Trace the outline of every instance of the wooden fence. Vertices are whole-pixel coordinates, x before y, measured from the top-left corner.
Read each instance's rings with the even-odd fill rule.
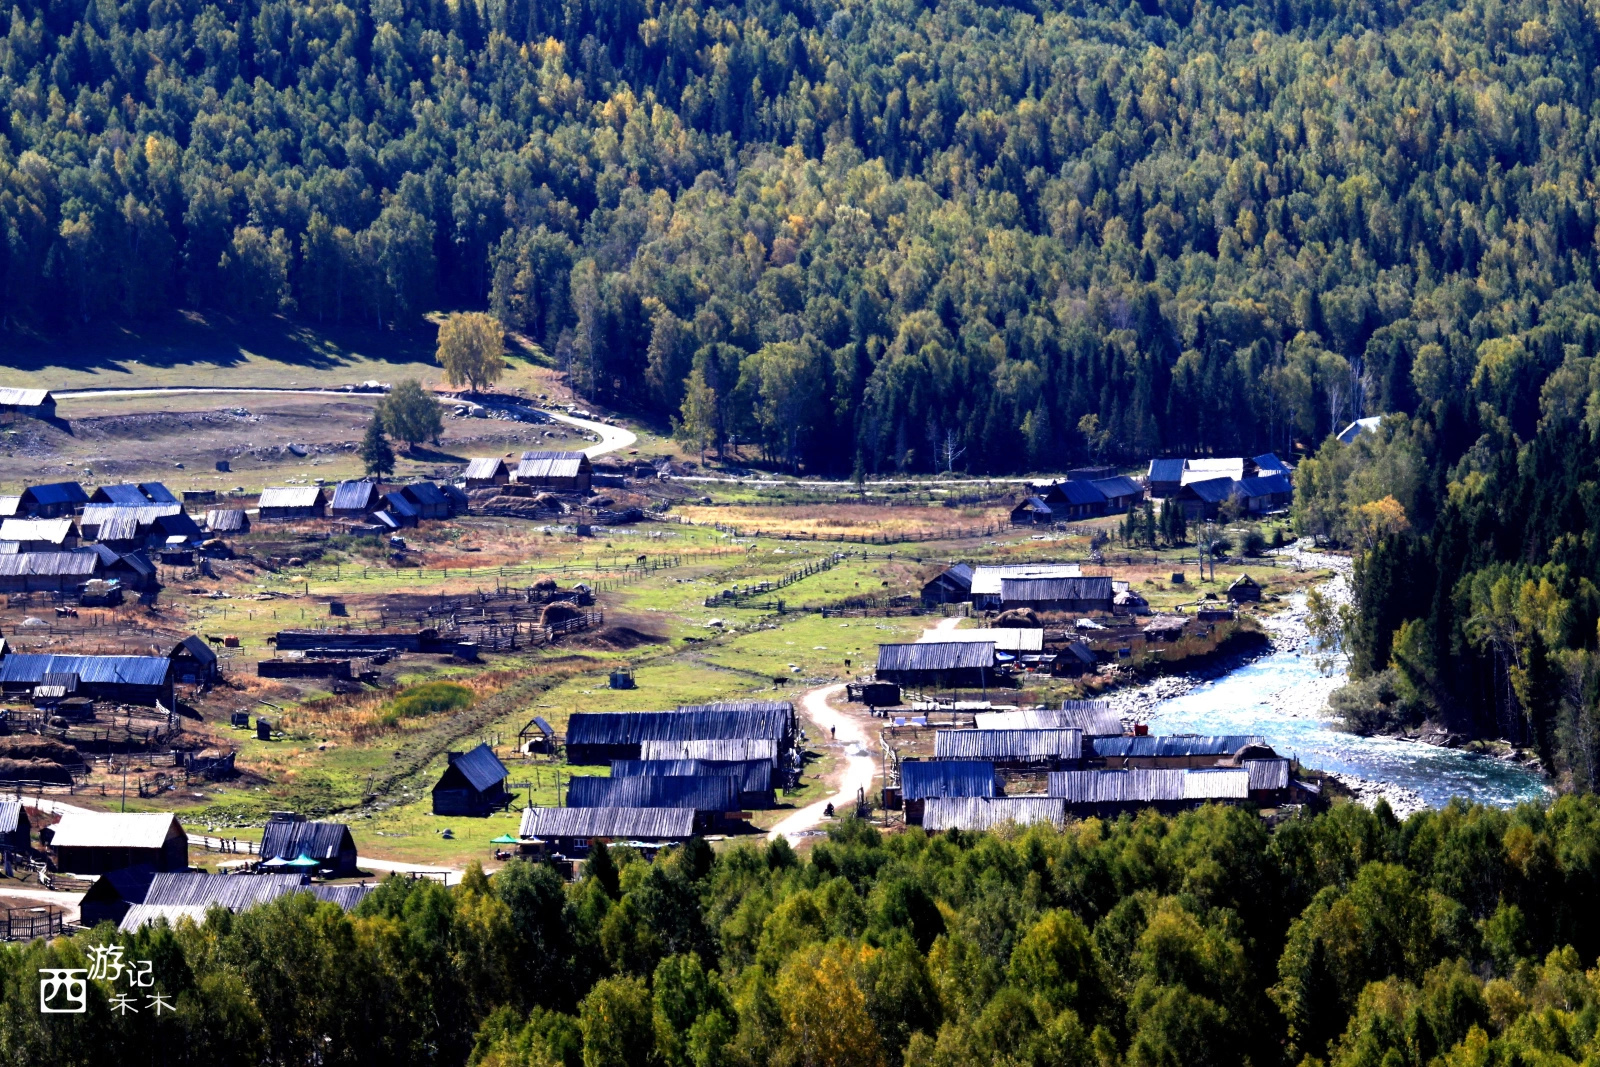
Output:
[[[52,938],[60,936],[64,931],[64,913],[56,908],[41,907],[37,908],[7,909],[0,916],[0,941],[25,941],[37,938]]]
[[[704,600],[704,607],[739,604],[755,596],[777,591],[813,575],[831,570],[846,558],[843,553],[833,553],[819,560],[812,561],[787,573],[778,579],[744,587],[738,586],[711,595]]]

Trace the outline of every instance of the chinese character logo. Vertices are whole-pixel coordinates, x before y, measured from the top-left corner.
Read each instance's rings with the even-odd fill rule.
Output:
[[[85,1013],[87,1009],[87,969],[46,969],[40,968],[40,1011],[47,1014],[64,1013]]]

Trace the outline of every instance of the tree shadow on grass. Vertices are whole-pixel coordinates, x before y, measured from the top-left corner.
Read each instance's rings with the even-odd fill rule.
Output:
[[[396,331],[356,327],[322,327],[282,317],[246,321],[216,313],[183,311],[148,320],[93,324],[62,334],[0,333],[0,366],[33,374],[61,370],[132,375],[136,370],[191,368],[198,374],[239,367],[255,357],[313,371],[331,371],[363,360],[401,365],[434,362],[436,328],[424,320],[414,330]],[[196,381],[190,384],[223,384],[210,381]]]

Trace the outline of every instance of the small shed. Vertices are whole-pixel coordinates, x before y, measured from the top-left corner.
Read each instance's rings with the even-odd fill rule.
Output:
[[[215,683],[220,677],[218,656],[208,643],[198,635],[190,635],[177,643],[171,650],[168,657],[172,665],[173,681],[195,684],[209,685]]]
[[[99,874],[119,869],[145,865],[156,871],[182,871],[188,868],[188,837],[176,815],[169,813],[67,812],[50,830],[49,847],[55,852],[59,869],[79,874]]]
[[[965,563],[958,563],[949,567],[924,585],[921,593],[923,601],[929,604],[958,603],[970,600],[973,574],[973,568]]]
[[[274,858],[292,860],[304,855],[319,862],[321,872],[328,877],[350,877],[357,874],[358,856],[357,849],[348,826],[342,823],[304,820],[297,816],[277,816],[265,826],[260,853],[263,862]]]
[[[1161,642],[1180,639],[1188,619],[1181,615],[1163,615],[1151,616],[1141,631],[1147,642]]]
[[[466,468],[464,478],[468,489],[483,488],[505,485],[510,481],[511,471],[505,459],[498,457],[475,457],[470,460]]]
[[[0,849],[7,849],[20,854],[27,854],[30,849],[31,824],[26,810],[19,801],[0,801]]]
[[[555,755],[558,743],[554,729],[544,717],[535,715],[519,733],[519,751],[528,754]]]
[[[569,491],[586,492],[591,488],[593,473],[591,461],[585,453],[576,451],[533,450],[523,452],[519,464],[510,479],[515,483]]]
[[[272,486],[263,490],[258,503],[258,516],[262,522],[280,522],[322,518],[325,514],[327,498],[324,488],[316,486]]]
[[[209,509],[205,515],[205,525],[207,530],[214,535],[243,535],[250,531],[250,522],[245,509]]]
[[[1053,522],[1055,517],[1049,505],[1040,496],[1030,496],[1011,510],[1010,521],[1015,525],[1048,524]]]
[[[447,752],[448,767],[432,791],[432,810],[435,815],[486,816],[492,811],[506,807],[514,799],[504,786],[510,774],[488,745],[482,744],[465,753]]]
[[[381,497],[376,484],[368,480],[343,480],[335,488],[331,503],[331,514],[337,518],[362,518],[381,507]]]
[[[0,421],[6,421],[20,415],[43,420],[53,420],[56,416],[56,401],[52,393],[45,389],[17,388],[0,388]]]
[[[1260,601],[1262,594],[1261,586],[1247,574],[1241,574],[1227,589],[1226,594],[1228,599],[1235,603]]]
[[[88,496],[78,482],[61,482],[27,487],[20,495],[17,514],[34,518],[52,518],[70,516],[88,502]]]

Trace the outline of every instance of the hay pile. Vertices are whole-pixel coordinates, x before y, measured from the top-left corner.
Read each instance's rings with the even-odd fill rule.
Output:
[[[541,625],[550,625],[581,617],[583,613],[577,605],[570,601],[556,601],[544,606],[541,613],[540,620]]]
[[[0,736],[0,760],[78,765],[84,762],[78,751],[72,746],[55,739],[29,734]]]
[[[1009,609],[996,617],[991,625],[996,628],[1040,628],[1041,624],[1035,612],[1031,608]]]

